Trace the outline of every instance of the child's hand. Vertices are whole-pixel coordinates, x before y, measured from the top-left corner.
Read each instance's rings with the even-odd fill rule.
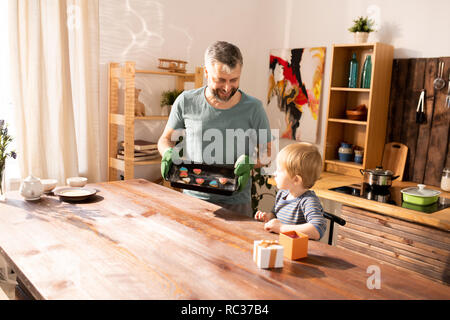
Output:
[[[255,219],[260,221],[267,222],[276,217],[274,215],[272,212],[266,213],[268,212],[263,212],[258,210],[255,215],[254,217]]]
[[[276,233],[280,233],[280,231],[282,223],[277,219],[273,219],[266,223],[265,222],[264,228],[266,231],[270,231]]]

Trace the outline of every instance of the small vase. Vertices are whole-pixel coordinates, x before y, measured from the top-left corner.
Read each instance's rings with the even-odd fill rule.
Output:
[[[368,39],[369,33],[367,32],[355,32],[354,35],[354,41],[357,43],[366,43]]]
[[[6,191],[5,166],[5,162],[3,161],[4,162],[0,162],[0,202],[4,202],[6,199]]]

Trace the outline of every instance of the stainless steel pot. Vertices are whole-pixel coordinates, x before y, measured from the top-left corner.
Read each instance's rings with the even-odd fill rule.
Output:
[[[372,187],[384,188],[388,188],[392,185],[392,181],[398,178],[400,176],[394,176],[393,172],[389,170],[385,170],[381,167],[379,166],[375,169],[360,169],[361,174],[365,177],[363,182],[371,186]]]

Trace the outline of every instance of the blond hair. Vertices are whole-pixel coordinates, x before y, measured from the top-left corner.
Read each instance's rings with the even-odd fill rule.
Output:
[[[303,188],[310,189],[319,178],[322,171],[322,159],[318,150],[314,145],[304,142],[296,143],[290,144],[282,149],[277,156],[278,161],[282,165],[291,178],[297,175],[302,178]]]

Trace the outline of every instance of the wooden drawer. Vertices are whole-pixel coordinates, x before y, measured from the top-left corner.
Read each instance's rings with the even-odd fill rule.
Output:
[[[429,278],[446,284],[450,284],[450,233],[444,231],[386,216],[376,213],[347,206],[342,206],[341,217],[347,221],[346,225],[339,228],[336,245],[340,246],[403,268],[416,272]]]

